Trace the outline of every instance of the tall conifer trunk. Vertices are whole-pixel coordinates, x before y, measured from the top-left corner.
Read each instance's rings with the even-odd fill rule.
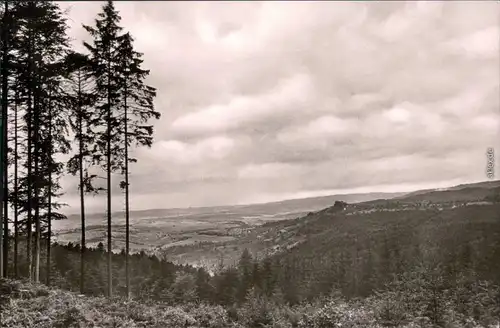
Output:
[[[9,60],[8,56],[9,46],[8,42],[10,37],[10,13],[8,3],[8,1],[4,1],[4,11],[2,19],[2,45],[1,72],[2,79],[1,84],[2,95],[1,100],[1,108],[2,132],[2,141],[0,145],[1,148],[2,158],[0,158],[2,168],[4,172],[1,177],[0,186],[1,190],[0,194],[2,205],[0,209],[0,277],[7,276],[8,266],[8,215],[7,197],[6,193],[7,189],[7,181],[6,176],[4,173],[7,172],[7,147],[8,139],[6,138],[7,128],[8,100],[8,89]]]
[[[108,280],[108,296],[111,297],[113,289],[112,284],[112,246],[111,223],[112,215],[111,188],[111,174],[112,170],[111,163],[111,138],[112,128],[111,121],[112,117],[111,112],[112,112],[111,107],[111,64],[110,45],[108,45],[107,54],[107,72],[108,76],[107,95],[107,128],[106,132],[107,136],[106,140],[107,178],[107,244],[108,251],[107,258]]]
[[[47,198],[47,202],[48,206],[47,211],[47,236],[46,240],[47,244],[46,255],[46,284],[50,287],[51,281],[51,246],[52,224],[52,177],[53,173],[52,164],[50,160],[53,155],[53,142],[52,138],[53,116],[53,110],[52,105],[53,104],[49,103],[48,114],[48,143],[49,161],[50,165],[48,173]]]
[[[29,26],[28,44],[29,42],[28,57],[28,74],[27,107],[26,119],[27,131],[27,190],[26,201],[27,223],[27,247],[28,277],[29,281],[33,279],[33,275],[32,241],[32,206],[33,202],[32,197],[32,182],[33,178],[32,169],[32,126],[33,104],[32,80],[33,78],[33,34]]]
[[[79,138],[79,169],[80,201],[81,227],[81,237],[80,270],[80,293],[83,294],[85,286],[84,282],[85,276],[85,251],[86,245],[85,234],[85,205],[84,174],[83,167],[84,163],[83,158],[84,147],[83,134],[83,117],[82,94],[82,77],[81,70],[79,70],[78,75],[78,119],[77,126]]]
[[[18,135],[18,99],[18,92],[17,87],[15,91],[14,114],[14,182],[13,191],[14,189],[14,195],[18,196],[19,189],[18,172],[18,150],[19,146]],[[14,210],[13,216],[14,214],[14,275],[17,279],[19,276],[19,264],[18,262],[19,258],[18,249],[19,243],[19,239],[18,202],[14,200],[13,204]]]
[[[127,95],[128,97],[127,88],[127,78],[125,78],[124,89],[124,95],[125,93],[124,102],[124,137],[125,159],[124,167],[125,181],[125,207],[126,229],[126,256],[125,260],[126,268],[126,293],[128,298],[130,298],[130,271],[129,264],[130,242],[130,224],[129,219],[130,219],[129,196],[129,183],[128,160],[128,116]]]

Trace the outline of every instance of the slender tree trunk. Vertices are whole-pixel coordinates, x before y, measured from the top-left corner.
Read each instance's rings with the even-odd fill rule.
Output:
[[[46,261],[47,265],[46,270],[46,282],[47,286],[50,286],[51,282],[51,239],[52,229],[51,224],[52,208],[51,203],[52,199],[51,195],[52,183],[52,173],[49,173],[50,175],[48,183],[48,187],[47,187],[49,192],[48,197],[48,205],[47,218],[48,222],[47,233],[47,255]]]
[[[51,239],[52,229],[51,225],[52,209],[52,192],[51,194],[52,188],[52,173],[48,173],[50,174],[48,183],[48,187],[47,187],[49,192],[48,197],[48,205],[47,218],[48,222],[47,233],[47,256],[46,263],[47,261],[46,276],[46,283],[49,287],[51,283]]]
[[[80,190],[80,200],[81,222],[81,243],[80,266],[80,293],[83,294],[84,292],[85,266],[85,261],[84,257],[86,245],[85,234],[85,216],[84,181],[83,158],[84,144],[82,136],[83,136],[83,118],[81,96],[81,81],[82,77],[79,71],[78,82],[78,124],[79,146],[79,168]]]
[[[8,70],[9,64],[7,56],[8,48],[8,38],[10,37],[7,32],[4,41],[5,48],[4,52],[6,68],[5,67],[6,73],[5,79],[7,84],[5,88],[6,95],[5,108],[2,108],[2,113],[4,118],[3,137],[3,186],[3,193],[4,199],[3,204],[4,222],[4,231],[5,235],[4,240],[4,258],[5,264],[3,269],[5,278],[8,276],[8,270],[9,248],[10,242],[8,221],[9,223],[8,214],[8,203],[9,199],[8,184],[8,90]],[[10,17],[8,11],[8,5],[6,0],[5,5],[5,13],[8,20],[6,31],[10,31]]]
[[[28,146],[27,161],[28,165],[27,172],[27,179],[28,183],[27,190],[27,243],[27,248],[28,274],[29,280],[32,280],[33,276],[32,267],[32,207],[32,190],[31,186],[32,174],[32,168],[31,164],[32,156],[31,146],[32,146],[31,136],[32,132],[31,121],[31,91],[29,91],[29,107],[28,111],[29,111],[27,123],[28,127],[28,138],[27,142]]]
[[[8,181],[8,106],[3,113],[4,117],[3,135],[3,174],[3,196],[4,230],[5,235],[4,240],[4,259],[5,263],[4,268],[4,276],[7,277],[8,275],[8,264],[10,240],[9,235],[9,228],[8,224],[9,220],[8,209],[9,194]]]
[[[15,93],[14,114],[14,183],[13,190],[14,188],[14,193],[18,198],[18,144],[19,146],[18,139],[18,92],[16,87]],[[19,231],[18,212],[18,201],[13,201],[14,209],[14,274],[17,279],[19,277],[18,256]]]
[[[34,257],[35,255],[34,264],[34,278],[35,282],[39,282],[40,276],[40,248],[41,242],[40,212],[39,191],[39,143],[39,132],[38,134],[39,126],[39,115],[38,113],[39,109],[37,105],[38,100],[35,100],[34,131],[34,184],[35,216],[34,215],[35,223],[35,240]]]
[[[125,260],[126,272],[126,290],[127,298],[130,298],[130,281],[129,262],[130,240],[130,235],[129,220],[130,216],[129,209],[129,183],[128,160],[128,122],[127,89],[127,81],[125,81],[125,85],[124,92],[125,95],[124,100],[124,117],[125,125],[124,123],[125,155],[125,207],[126,229],[126,256]]]
[[[32,203],[32,190],[31,186],[32,174],[32,165],[31,167],[32,155],[31,147],[32,145],[31,136],[32,132],[31,121],[31,91],[29,91],[29,107],[28,111],[29,111],[27,123],[28,127],[28,138],[27,142],[28,146],[27,161],[28,165],[27,172],[27,179],[28,183],[27,190],[27,250],[28,272],[28,276],[31,281],[33,277],[32,266]]]
[[[40,176],[39,158],[40,148],[40,139],[39,135],[40,123],[40,88],[38,76],[38,70],[36,70],[35,77],[37,78],[34,84],[34,117],[34,132],[33,130],[34,138],[34,183],[35,217],[35,246],[34,253],[35,257],[34,262],[34,278],[35,282],[40,282],[40,254],[41,246],[40,209],[40,182],[39,184]],[[40,64],[38,60],[35,67]]]
[[[107,101],[108,102],[107,113],[107,157],[107,231],[108,255],[107,259],[108,273],[108,297],[112,297],[112,249],[111,222],[112,217],[111,210],[112,212],[111,205],[111,161],[111,127],[112,129],[111,120],[111,85],[110,87],[111,79],[110,75],[111,71],[110,56],[108,52],[107,74],[108,73]]]
[[[33,35],[30,30],[28,37],[29,41],[28,78],[28,102],[26,118],[27,132],[27,202],[26,206],[27,214],[27,250],[28,272],[29,281],[33,279],[32,263],[32,217],[32,178],[33,180],[32,171],[32,116],[33,112],[32,95],[32,91],[33,55]]]
[[[47,213],[47,244],[46,267],[46,284],[50,287],[51,279],[51,239],[52,229],[51,225],[52,217],[52,156],[53,152],[52,137],[52,127],[53,123],[52,112],[52,106],[53,105],[49,104],[48,115],[48,131],[49,159],[49,163],[50,167],[49,170],[48,185],[47,187],[48,191],[47,200],[48,204]]]
[[[8,97],[8,53],[7,55],[8,47],[7,41],[8,39],[8,28],[3,28],[2,35],[3,40],[1,73],[2,77],[2,104],[1,109],[2,119],[2,128],[7,120],[6,113],[7,115]],[[7,258],[4,251],[8,247],[5,247],[4,243],[7,239],[4,240],[4,232],[9,231],[4,228],[4,222],[7,222],[6,213],[3,213],[3,208],[4,195],[1,195],[2,206],[0,210],[0,277],[5,276],[7,265]],[[8,6],[8,2],[4,1],[4,13],[2,25],[5,27],[7,24]],[[0,188],[2,191],[4,190],[2,184],[4,183],[2,174]],[[0,147],[4,148],[4,143],[8,142],[4,139],[0,146]]]

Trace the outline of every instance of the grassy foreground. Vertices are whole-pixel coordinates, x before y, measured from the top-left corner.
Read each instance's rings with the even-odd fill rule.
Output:
[[[29,282],[3,279],[0,283],[0,327],[6,328],[19,327],[121,327],[125,328],[144,327],[169,328],[243,328],[248,327],[297,328],[364,327],[369,328],[388,327],[423,328],[440,326],[445,327],[495,328],[499,327],[497,304],[491,304],[491,300],[483,301],[480,309],[482,320],[473,320],[473,315],[469,318],[458,318],[455,313],[448,311],[446,323],[438,325],[432,324],[429,318],[412,316],[407,313],[406,302],[393,292],[361,301],[344,301],[340,295],[332,295],[317,303],[291,307],[249,296],[249,302],[243,307],[226,309],[220,306],[196,303],[173,306],[156,303],[129,301],[119,298],[109,300],[103,297],[90,297]]]
[[[118,298],[109,300],[103,297],[90,297],[58,289],[53,289],[41,284],[10,280],[0,280],[0,327],[6,328],[15,327],[61,327],[155,327],[159,328],[182,327],[241,327],[237,325],[229,324],[227,314],[221,307],[213,306],[183,306],[175,307],[158,304],[145,304]]]

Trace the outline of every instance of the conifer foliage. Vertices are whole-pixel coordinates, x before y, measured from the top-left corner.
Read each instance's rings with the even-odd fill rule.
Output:
[[[126,281],[127,295],[130,295],[130,279],[129,266],[128,262],[130,249],[130,214],[129,181],[129,163],[135,163],[137,160],[129,156],[129,147],[133,143],[138,146],[144,146],[151,147],[153,140],[153,126],[149,124],[150,118],[159,119],[161,114],[154,110],[154,105],[153,100],[156,95],[156,89],[145,84],[145,79],[150,72],[141,68],[142,61],[141,54],[133,50],[133,40],[130,34],[126,33],[121,39],[120,47],[121,61],[119,66],[121,75],[120,94],[122,98],[122,109],[120,115],[123,115],[123,119],[120,123],[118,130],[120,135],[123,139],[121,143],[124,151],[121,167],[121,173],[124,177],[124,181],[120,181],[120,187],[124,189],[125,199],[126,241]]]
[[[153,100],[156,95],[155,88],[145,85],[144,80],[150,72],[141,68],[142,61],[141,54],[133,50],[133,39],[129,33],[120,34],[124,29],[118,25],[121,19],[112,1],[108,1],[95,21],[95,27],[84,26],[93,39],[92,43],[85,43],[85,47],[89,50],[91,65],[91,74],[95,82],[93,93],[97,96],[95,107],[97,115],[96,128],[107,127],[96,132],[96,141],[94,149],[95,159],[106,170],[107,212],[108,287],[108,295],[113,295],[112,278],[112,230],[112,174],[117,172],[124,175],[124,181],[119,182],[119,186],[125,190],[127,281],[127,290],[130,290],[129,270],[128,265],[129,243],[129,163],[137,161],[129,156],[129,148],[131,144],[151,146],[152,142],[153,126],[147,123],[152,118],[159,119],[160,114],[154,110]]]
[[[12,123],[4,133],[2,148],[8,150],[4,153],[5,169],[13,165],[14,179],[9,176],[4,186],[9,188],[4,190],[4,201],[8,201],[14,212],[16,257],[13,261],[16,265],[15,273],[19,274],[17,266],[18,258],[17,249],[20,231],[27,242],[26,253],[27,267],[23,273],[36,281],[40,281],[42,239],[54,215],[58,216],[56,210],[62,206],[55,201],[60,192],[59,178],[64,165],[56,160],[57,153],[68,153],[70,146],[67,139],[67,132],[61,86],[64,70],[61,64],[64,54],[68,48],[68,38],[66,34],[66,21],[59,7],[55,3],[46,1],[3,1],[2,30],[4,32],[2,52],[3,63],[2,78],[5,82],[2,103],[5,114],[4,123],[8,121]],[[8,258],[4,255],[3,262],[5,268],[9,267]],[[10,237],[9,230],[5,228],[4,237]],[[3,208],[4,217],[8,213],[7,208]],[[11,244],[6,240],[5,246]]]
[[[153,127],[150,121],[161,116],[154,108],[155,89],[144,82],[150,71],[142,68],[142,54],[134,50],[132,36],[119,26],[121,18],[112,1],[105,3],[92,26],[83,26],[93,40],[84,44],[86,53],[77,53],[69,47],[66,20],[57,3],[50,1],[2,1],[0,11],[1,37],[0,41],[1,77],[2,143],[4,185],[0,187],[4,194],[5,205],[2,209],[0,237],[0,275],[24,276],[38,282],[43,275],[47,284],[51,282],[51,245],[52,221],[66,218],[58,211],[63,205],[56,200],[62,195],[59,179],[65,171],[79,177],[78,189],[80,197],[81,231],[79,280],[81,293],[85,292],[85,224],[85,196],[103,191],[107,193],[107,295],[113,296],[112,245],[112,191],[123,189],[126,214],[126,278],[127,294],[130,294],[129,259],[129,212],[130,208],[129,187],[130,164],[137,161],[130,155],[132,146],[151,146],[153,141]],[[14,240],[13,269],[8,256],[12,236]],[[58,161],[60,154],[71,155],[66,163]],[[105,188],[98,185],[98,177],[106,180]],[[12,211],[13,221],[6,217]],[[99,173],[100,168],[105,172],[104,177]],[[112,179],[122,174],[123,179]]]
[[[78,175],[79,179],[78,185],[80,200],[81,231],[80,288],[80,292],[84,294],[85,286],[85,275],[83,274],[85,261],[84,256],[86,247],[85,204],[85,196],[89,193],[94,194],[99,192],[103,188],[95,187],[93,183],[98,175],[90,173],[92,158],[91,148],[95,143],[95,135],[91,129],[94,125],[95,116],[92,111],[92,107],[95,97],[91,92],[90,62],[87,56],[81,53],[71,52],[66,56],[67,80],[67,93],[66,97],[68,106],[70,112],[69,119],[69,123],[75,136],[74,140],[77,145],[77,149],[75,155],[69,159],[67,164],[68,172],[73,175]]]

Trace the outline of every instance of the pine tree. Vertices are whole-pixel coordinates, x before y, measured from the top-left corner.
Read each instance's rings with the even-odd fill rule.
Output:
[[[3,170],[2,184],[3,186],[1,193],[5,196],[3,198],[2,216],[3,220],[0,218],[0,230],[4,234],[0,233],[0,239],[4,239],[0,244],[0,258],[4,258],[0,261],[3,268],[2,273],[6,275],[8,271],[8,259],[10,239],[9,241],[8,216],[9,189],[8,180],[9,156],[11,152],[9,146],[8,130],[9,119],[8,115],[12,112],[12,108],[15,103],[14,93],[16,57],[15,55],[17,30],[15,7],[15,3],[4,0],[0,2],[0,46],[1,52],[0,56],[1,96],[1,111],[3,118],[1,144],[3,157],[1,163]],[[14,258],[14,265],[16,261]]]
[[[208,300],[212,297],[213,293],[213,289],[211,285],[210,284],[210,275],[202,268],[198,268],[196,275],[196,294],[199,300],[203,301],[207,301]]]
[[[236,296],[240,282],[239,281],[239,277],[238,270],[234,268],[229,268],[217,276],[214,282],[215,284],[215,293],[216,301],[220,304],[229,305],[233,305],[237,300]]]
[[[16,20],[19,27],[17,54],[16,77],[17,80],[16,87],[20,101],[16,104],[19,110],[22,110],[22,119],[24,124],[19,128],[26,142],[20,143],[18,138],[17,143],[22,146],[17,154],[24,158],[22,165],[24,170],[19,178],[16,192],[13,201],[17,204],[13,206],[18,208],[18,215],[22,214],[26,214],[25,225],[26,241],[27,277],[32,279],[32,188],[32,122],[33,100],[33,80],[34,32],[33,24],[29,16],[30,12],[28,9],[29,4],[25,2],[16,2],[14,7]]]
[[[40,264],[41,236],[39,196],[40,190],[40,170],[39,166],[40,142],[40,130],[41,126],[40,117],[42,108],[41,105],[41,77],[40,66],[43,59],[42,55],[35,50],[34,62],[33,105],[33,150],[34,164],[33,181],[34,209],[35,233],[34,256],[34,281],[39,283]],[[32,16],[28,19],[32,19],[34,24],[37,20],[35,12],[37,8],[35,3],[31,3],[30,9]]]
[[[67,166],[70,174],[79,176],[80,207],[81,223],[81,235],[80,274],[80,293],[84,294],[85,284],[85,253],[86,249],[85,230],[85,195],[88,193],[96,194],[103,189],[93,186],[93,181],[97,178],[97,174],[90,174],[89,170],[92,163],[92,154],[90,151],[94,144],[94,135],[92,129],[96,123],[92,114],[91,107],[95,100],[90,91],[89,93],[91,80],[89,75],[90,65],[89,58],[85,55],[80,53],[72,52],[66,58],[66,65],[69,74],[68,85],[68,106],[70,109],[70,117],[69,121],[72,129],[75,134],[75,140],[78,145],[78,151],[68,162]]]
[[[133,50],[133,40],[130,34],[127,33],[121,37],[120,52],[121,55],[119,68],[122,75],[122,82],[120,86],[120,91],[123,103],[122,107],[123,119],[122,123],[119,127],[123,140],[124,158],[123,156],[122,172],[125,180],[120,182],[120,186],[125,192],[126,243],[125,258],[127,295],[130,296],[130,281],[129,264],[130,242],[130,212],[129,189],[129,163],[135,163],[137,160],[129,156],[129,148],[132,142],[139,146],[144,146],[151,147],[152,143],[153,125],[148,125],[148,121],[152,118],[159,119],[161,114],[154,110],[153,100],[156,95],[155,89],[145,84],[145,78],[149,75],[149,71],[141,69],[142,59],[142,54]]]
[[[253,263],[253,259],[248,249],[245,248],[241,256],[238,264],[240,279],[239,278],[240,284],[238,289],[238,293],[237,297],[239,302],[244,302],[246,296],[248,292],[252,286],[252,277]]]
[[[53,164],[49,162],[48,183],[46,190],[46,194],[48,205],[46,218],[47,222],[47,234],[46,239],[47,243],[46,264],[46,284],[49,286],[51,282],[51,254],[52,220],[52,200],[53,178]],[[48,119],[49,125],[48,129],[47,146],[48,161],[52,160],[54,148],[53,145],[53,140],[52,135],[54,122],[54,114],[52,104],[49,104]]]
[[[108,286],[107,294],[110,298],[113,294],[112,277],[112,237],[111,233],[112,213],[112,200],[111,195],[112,179],[112,173],[121,168],[117,163],[117,157],[122,154],[121,149],[115,145],[121,139],[116,130],[120,124],[117,115],[121,100],[119,92],[120,78],[119,74],[120,64],[119,43],[121,28],[118,24],[121,18],[115,9],[112,1],[108,1],[95,21],[95,27],[83,25],[84,27],[93,38],[92,44],[84,42],[84,45],[90,53],[89,58],[92,64],[92,74],[95,84],[94,94],[97,96],[95,109],[105,130],[96,135],[96,145],[93,150],[93,154],[98,154],[95,158],[97,163],[102,165],[106,172],[107,212],[107,254]]]
[[[265,257],[262,263],[261,277],[262,281],[262,287],[263,291],[266,296],[271,296],[274,288],[275,283],[274,278],[275,274],[272,261],[269,257]]]
[[[253,265],[252,272],[252,284],[260,294],[262,291],[262,287],[261,269],[258,261],[255,261]]]
[[[17,105],[19,101],[18,98],[18,92],[16,87],[15,92],[14,107],[13,111],[14,113],[14,136],[13,163],[14,167],[13,188],[13,194],[15,197],[18,193],[18,182],[19,178],[18,173],[19,172],[18,168],[19,154],[18,156],[19,142],[19,126],[18,107]],[[14,200],[13,204],[14,226],[14,275],[17,279],[19,276],[19,265],[18,261],[19,253],[19,223],[18,202]]]
[[[92,45],[84,43],[90,54],[93,76],[95,81],[99,116],[106,127],[105,131],[97,134],[94,152],[98,157],[97,162],[104,164],[102,159],[106,158],[104,168],[107,174],[107,215],[108,227],[107,231],[108,243],[108,279],[110,283],[107,294],[112,295],[111,258],[111,199],[112,173],[119,171],[124,175],[124,180],[119,183],[125,194],[126,232],[126,276],[127,294],[130,293],[129,255],[130,247],[129,213],[130,209],[129,198],[129,163],[135,163],[136,159],[129,157],[129,147],[134,143],[138,146],[151,146],[152,142],[153,126],[147,123],[152,118],[159,118],[160,114],[154,110],[153,100],[156,95],[155,89],[145,84],[145,79],[150,72],[141,68],[143,55],[133,50],[133,40],[129,33],[121,34],[122,28],[118,26],[120,17],[114,6],[112,1],[108,1],[96,20],[95,27],[84,26],[94,39]]]
[[[300,302],[300,282],[296,276],[298,275],[296,263],[296,259],[292,257],[293,258],[286,257],[282,264],[282,273],[279,278],[280,278],[280,284],[279,284],[283,291],[285,300],[290,304],[296,304]]]
[[[16,105],[24,108],[24,125],[21,130],[25,135],[27,143],[24,150],[26,156],[24,176],[19,179],[19,185],[14,198],[19,214],[23,213],[27,215],[26,225],[27,239],[28,275],[38,281],[40,272],[40,258],[42,231],[52,218],[54,214],[51,208],[57,208],[61,204],[55,204],[52,199],[60,187],[54,177],[54,172],[61,172],[61,163],[56,163],[53,155],[57,152],[67,152],[69,145],[66,139],[67,132],[63,112],[60,90],[61,77],[63,73],[60,62],[68,46],[68,39],[66,35],[66,23],[57,4],[46,1],[23,1],[15,3],[16,22],[19,26],[19,32],[17,48],[18,68],[16,73],[20,102]],[[32,253],[32,223],[35,223],[35,249]],[[44,189],[49,185],[52,190],[47,193]],[[32,255],[34,255],[34,271],[32,272]],[[49,208],[50,215],[46,215]]]
[[[63,56],[54,63],[47,65],[47,71],[52,73],[46,77],[45,88],[47,90],[46,101],[44,105],[46,115],[42,116],[43,120],[42,137],[40,148],[42,149],[41,165],[42,169],[41,176],[44,177],[44,183],[39,187],[43,190],[39,205],[45,212],[40,218],[41,223],[45,223],[47,249],[46,282],[50,285],[51,253],[52,220],[59,220],[67,218],[62,214],[56,211],[65,205],[55,201],[58,197],[62,195],[59,180],[63,173],[64,163],[56,160],[57,154],[68,154],[70,150],[70,144],[67,137],[68,133],[66,117],[67,117],[66,94],[61,89],[67,70]]]
[[[20,134],[19,136],[21,109],[19,91],[18,72],[25,67],[19,66],[16,54],[18,48],[19,26],[16,11],[16,6],[10,10],[10,19],[7,27],[4,31],[9,30],[9,36],[7,40],[9,47],[8,55],[9,69],[9,75],[11,80],[9,88],[10,95],[9,108],[8,112],[9,126],[5,140],[7,143],[7,160],[6,165],[13,165],[13,175],[11,179],[11,192],[8,193],[8,200],[5,204],[4,212],[8,212],[8,204],[9,202],[13,207],[14,249],[13,254],[14,269],[13,271],[14,277],[19,277],[19,267],[18,263],[19,251],[19,215],[17,206],[18,202],[14,200],[17,194],[19,166],[19,154]],[[13,144],[11,148],[9,142]]]
[[[1,120],[2,131],[0,131],[3,136],[3,131],[7,116],[8,100],[8,59],[9,46],[8,41],[10,37],[9,32],[10,18],[9,5],[7,1],[4,1],[3,6],[1,25],[2,36],[1,40],[2,45],[1,66],[0,68],[1,80]],[[5,237],[8,237],[8,225],[6,230],[5,224],[7,221],[7,212],[4,212],[4,207],[2,206],[0,210],[0,277],[6,276],[7,263],[8,259],[6,254],[8,238],[4,238],[4,231],[5,233]],[[3,184],[6,183],[2,174],[0,185],[0,196],[3,206],[4,196],[4,191]],[[7,142],[7,140],[2,138],[2,142],[0,143],[1,153],[3,155],[6,149],[3,144]],[[1,164],[0,162],[1,172],[5,169],[3,158],[0,158]]]

